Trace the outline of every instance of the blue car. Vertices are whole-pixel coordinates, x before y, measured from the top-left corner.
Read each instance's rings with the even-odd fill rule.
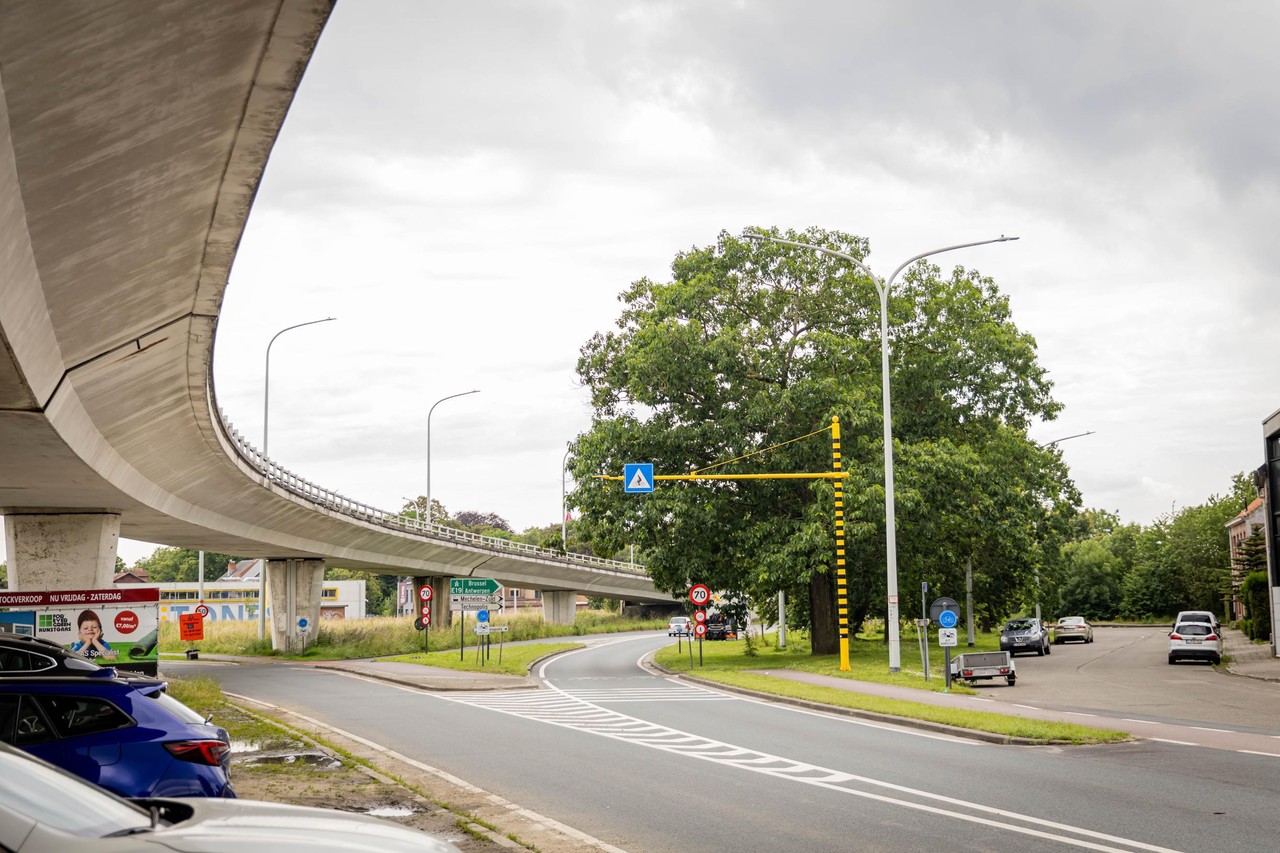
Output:
[[[0,739],[123,797],[236,797],[229,778],[230,746],[229,734],[167,694],[165,681],[143,677],[54,677],[0,678]]]

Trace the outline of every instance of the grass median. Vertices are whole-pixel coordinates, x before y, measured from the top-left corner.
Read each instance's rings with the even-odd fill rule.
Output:
[[[902,672],[888,673],[886,665],[886,650],[880,638],[860,638],[850,642],[850,672],[841,672],[837,655],[811,655],[808,642],[801,636],[795,636],[784,650],[760,639],[702,643],[701,650],[684,642],[668,646],[656,652],[654,661],[666,669],[734,687],[826,705],[919,720],[1047,744],[1095,744],[1128,740],[1126,732],[953,708],[771,677],[766,671],[787,670],[812,673],[852,681],[865,681],[907,687],[931,693],[944,690],[940,663],[937,674],[925,682],[919,653],[912,654],[903,646]],[[962,683],[952,683],[951,692],[972,694],[976,691]]]

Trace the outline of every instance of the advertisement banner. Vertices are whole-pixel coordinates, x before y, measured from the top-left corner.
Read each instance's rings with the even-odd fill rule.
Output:
[[[159,593],[156,587],[131,586],[102,590],[23,592],[0,591],[0,621],[0,627],[52,641],[92,659],[101,665],[115,666],[120,669],[156,675],[158,666]]]

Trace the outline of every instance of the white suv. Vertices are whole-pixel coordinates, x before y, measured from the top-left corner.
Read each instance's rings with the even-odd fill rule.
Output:
[[[1223,642],[1217,627],[1202,621],[1187,621],[1177,623],[1169,635],[1168,662],[1171,666],[1179,660],[1206,660],[1215,665],[1220,664],[1223,650]]]
[[[1208,611],[1189,610],[1179,612],[1175,619],[1172,627],[1176,629],[1177,624],[1189,622],[1200,622],[1210,625],[1216,632],[1220,630],[1220,625],[1218,619],[1212,612]]]

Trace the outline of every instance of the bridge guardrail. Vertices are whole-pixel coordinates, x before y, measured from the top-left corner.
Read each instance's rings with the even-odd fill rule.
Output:
[[[211,399],[211,409],[217,412],[223,433],[246,463],[272,483],[318,506],[382,526],[437,539],[461,542],[495,551],[510,552],[598,569],[642,575],[646,572],[642,565],[545,548],[457,529],[383,510],[346,497],[297,475],[267,458],[244,438],[228,419],[222,409],[213,405]]]

